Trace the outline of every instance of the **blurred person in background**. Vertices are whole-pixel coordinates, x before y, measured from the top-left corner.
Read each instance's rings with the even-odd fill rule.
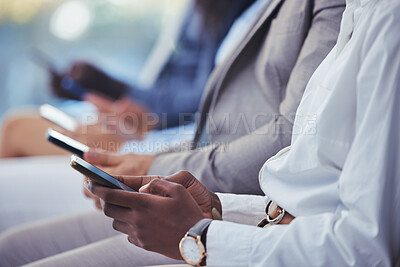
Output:
[[[88,93],[84,99],[94,105],[98,109],[99,117],[96,124],[83,124],[73,132],[66,131],[41,118],[37,115],[27,114],[12,114],[7,117],[2,128],[0,143],[0,158],[13,157],[62,154],[66,152],[52,145],[44,138],[47,128],[53,127],[82,142],[89,146],[111,151],[117,151],[122,143],[130,139],[141,139],[148,131],[178,126],[182,124],[192,123],[199,104],[206,81],[215,64],[215,54],[233,22],[253,1],[249,0],[230,1],[224,0],[216,2],[205,0],[198,0],[191,3],[181,27],[181,32],[174,50],[166,62],[158,61],[161,69],[153,86],[149,88],[142,88],[138,85],[131,86],[110,76],[102,70],[88,62],[80,61],[73,63],[69,70],[63,76],[51,72],[51,83],[53,91],[59,97],[78,100],[74,95],[60,85],[65,76],[72,78],[74,82],[87,89]],[[111,126],[121,123],[128,125],[125,131],[120,131],[118,127]],[[176,135],[173,140],[179,139],[183,136]],[[79,110],[80,104],[71,107]]]
[[[293,124],[293,114],[296,110],[309,79],[322,60],[336,43],[341,18],[346,2],[342,0],[305,0],[301,1],[295,0],[278,1],[258,0],[239,19],[246,17],[245,29],[239,33],[239,42],[234,42],[235,48],[229,52],[224,61],[216,67],[210,77],[205,90],[201,107],[201,115],[193,147],[186,150],[147,156],[152,160],[151,169],[143,172],[162,175],[174,173],[176,169],[186,169],[199,177],[209,190],[236,193],[262,194],[261,189],[257,181],[259,170],[265,161],[290,143]],[[93,243],[103,239],[102,244],[109,245],[121,252],[130,254],[134,247],[125,246],[126,240],[111,230],[106,230],[109,222],[97,212],[90,212],[39,223],[45,228],[49,225],[57,227],[64,224],[71,226],[68,231],[77,232],[75,225],[85,220],[92,222],[88,233],[89,239],[80,239],[79,244],[68,246],[64,251],[83,245],[89,250],[98,245]],[[142,164],[144,155],[112,155],[90,152],[84,157],[113,175],[130,174],[134,175],[138,167],[142,171],[150,166]],[[26,188],[34,188],[33,192],[46,196],[45,185],[39,186],[27,175],[15,180]],[[28,225],[9,231],[5,236],[10,236],[17,232],[23,232],[31,227]],[[26,208],[41,206],[41,200],[33,199]],[[229,115],[228,128],[216,129],[214,123],[218,126],[224,125],[226,119],[225,115]],[[61,251],[44,248],[43,254],[53,255]],[[65,194],[64,188],[56,187],[57,194]],[[7,180],[3,180],[1,188],[7,188]],[[15,195],[19,200],[25,198],[25,194]],[[9,186],[16,186],[14,180]],[[231,32],[226,39],[231,39]],[[14,196],[6,196],[8,200]],[[54,202],[60,201],[55,197]]]
[[[398,266],[400,253],[400,178],[399,106],[400,102],[400,37],[397,33],[400,16],[400,0],[348,0],[337,44],[314,73],[309,82],[296,114],[291,144],[265,162],[259,174],[259,181],[265,196],[212,193],[188,172],[181,172],[163,179],[123,177],[123,181],[142,193],[107,188],[91,182],[87,187],[104,200],[104,214],[113,219],[112,226],[123,234],[102,240],[107,230],[105,222],[97,233],[98,240],[90,243],[97,236],[92,227],[96,220],[66,220],[16,229],[0,237],[0,257],[6,266],[14,266],[29,262],[31,266],[141,266],[173,263],[183,259],[194,266],[298,266]],[[213,220],[212,207],[222,212],[223,221]],[[308,118],[314,118],[311,125]],[[111,233],[111,221],[108,229]]]
[[[232,1],[228,0],[218,1],[215,6],[209,1],[194,1],[195,6],[190,6],[182,30],[178,45],[169,59],[162,67],[155,85],[147,91],[133,88],[109,76],[96,67],[79,61],[70,68],[68,75],[87,88],[95,88],[88,97],[101,107],[100,110],[109,109],[103,112],[105,116],[111,112],[115,113],[122,107],[126,108],[120,114],[140,109],[146,105],[146,109],[157,113],[163,121],[158,124],[157,128],[170,127],[160,131],[151,131],[142,142],[135,141],[131,143],[155,142],[162,139],[176,138],[175,126],[179,124],[179,113],[189,114],[189,121],[193,119],[192,114],[197,108],[209,73],[215,64],[221,64],[237,41],[238,36],[234,35],[220,45],[222,39],[235,19],[252,1]],[[7,159],[0,160],[0,231],[10,226],[34,220],[93,208],[92,203],[86,200],[81,193],[81,175],[70,168],[67,156],[54,156],[48,157],[31,157]],[[45,130],[55,126],[35,115],[35,118],[22,116],[9,120],[5,127],[1,149],[9,148],[7,156],[19,156],[51,154],[67,154],[64,150],[59,149],[45,140]],[[96,125],[85,125],[90,131],[82,139],[93,143],[101,141],[109,147],[117,140],[114,134],[105,133]],[[32,200],[31,205],[27,206],[23,198],[9,195],[1,190],[21,190],[22,177],[27,178],[35,189],[23,194]],[[100,96],[111,87],[116,89],[118,99],[114,102]],[[59,96],[74,98],[60,89],[58,77],[53,77],[53,88]],[[192,127],[185,125],[184,133],[188,139],[193,135]],[[80,130],[68,133],[71,137],[82,140]],[[73,103],[72,108],[76,107],[79,111],[80,105]],[[125,148],[130,150],[133,145],[127,144]],[[51,188],[62,188],[61,193]],[[24,170],[29,170],[29,176],[25,175]],[[154,147],[150,146],[147,151],[151,152]],[[217,48],[219,56],[215,58]],[[142,146],[134,146],[142,150]]]

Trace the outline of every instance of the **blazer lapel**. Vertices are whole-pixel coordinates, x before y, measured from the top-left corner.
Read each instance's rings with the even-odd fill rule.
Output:
[[[195,138],[195,142],[197,143],[203,128],[207,115],[214,104],[221,89],[221,85],[225,77],[231,66],[236,60],[241,53],[245,48],[252,38],[270,17],[274,12],[280,5],[284,0],[273,0],[268,5],[267,2],[258,14],[257,19],[254,19],[254,21],[249,30],[242,38],[231,52],[221,64],[215,68],[206,87],[205,95],[202,100],[200,113],[200,117],[197,121],[197,128]]]
[[[245,48],[252,38],[270,17],[273,13],[280,5],[284,0],[272,0],[271,4],[266,4],[261,10],[258,15],[249,29],[250,29],[242,38],[231,52],[226,58],[225,62],[221,63],[221,67],[215,77],[219,82],[216,87],[219,89],[220,88],[220,84],[231,66]]]

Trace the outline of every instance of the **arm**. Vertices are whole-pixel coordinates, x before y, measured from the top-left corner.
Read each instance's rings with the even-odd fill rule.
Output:
[[[372,20],[371,25],[379,25],[379,29],[368,33],[369,37],[362,50],[366,53],[357,80],[357,102],[356,134],[339,179],[338,194],[340,198],[340,203],[335,212],[304,217],[299,216],[289,225],[274,226],[268,229],[264,229],[222,222],[213,222],[208,230],[207,239],[207,263],[213,266],[244,266],[255,264],[262,266],[291,266],[295,265],[338,266],[393,266],[400,253],[400,218],[397,213],[400,206],[400,143],[399,139],[400,129],[398,119],[400,115],[399,103],[400,95],[400,54],[399,50],[400,38],[395,32],[399,19],[393,15],[400,12],[399,4],[391,16],[377,21]],[[384,9],[376,10],[376,15],[393,11],[393,6],[383,5]],[[236,242],[228,242],[233,235]],[[385,31],[388,25],[392,28],[390,32]]]
[[[146,104],[151,110],[160,116],[165,114],[164,123],[161,127],[163,128],[177,125],[182,122],[179,117],[180,113],[186,117],[184,123],[194,119],[186,114],[196,112],[209,75],[214,65],[214,60],[217,49],[238,16],[251,5],[253,1],[241,0],[230,1],[229,5],[223,4],[219,5],[217,4],[213,7],[226,6],[224,12],[220,13],[221,21],[214,26],[213,29],[209,28],[202,30],[195,30],[199,21],[195,16],[199,16],[200,20],[208,18],[195,8],[189,14],[178,44],[172,57],[158,79],[157,83],[149,90],[133,90],[131,95],[134,99]],[[194,28],[190,23],[195,24]],[[194,34],[196,39],[193,39]]]
[[[197,86],[192,79],[186,78],[188,79],[182,79],[180,84],[173,88],[159,87],[148,90],[131,89],[131,97],[139,102],[146,105],[150,111],[156,114],[161,120],[160,127],[163,128],[175,126],[179,125],[181,123],[187,123],[193,121],[193,114],[197,111],[203,91],[204,84]]]
[[[318,1],[324,4],[315,4],[314,11],[314,16],[310,29],[288,83],[285,97],[280,106],[280,113],[277,118],[259,129],[224,146],[208,147],[193,151],[160,155],[154,161],[150,169],[150,174],[168,174],[183,169],[191,171],[197,177],[201,177],[202,181],[210,190],[223,192],[242,193],[262,193],[257,181],[258,173],[266,159],[274,155],[282,148],[290,144],[294,115],[309,79],[322,60],[334,45],[338,34],[341,16],[344,9],[344,1]]]
[[[214,208],[224,215],[224,219],[234,218],[242,223],[257,224],[259,220],[265,216],[263,212],[267,198],[258,196],[215,194],[209,191],[193,176],[189,172],[182,171],[168,177],[134,176],[115,176],[119,181],[142,193],[141,194],[102,187],[88,181],[84,184],[95,196],[104,200],[102,207],[106,216],[114,218],[113,227],[117,230],[128,235],[128,240],[133,243],[148,250],[155,251],[174,258],[180,258],[178,250],[178,243],[186,231],[203,217],[209,218],[213,217],[212,211]]]
[[[208,32],[202,32],[199,30],[195,30],[190,26],[202,16],[196,9],[190,9],[174,51],[163,68],[154,85],[146,90],[132,88],[130,95],[133,99],[145,105],[154,113],[158,115],[161,120],[160,127],[164,128],[178,125],[181,123],[193,121],[193,114],[197,111],[206,81],[213,67],[216,49],[220,40],[225,33],[221,32],[221,36],[212,40],[207,38]],[[185,118],[180,118],[181,112]]]

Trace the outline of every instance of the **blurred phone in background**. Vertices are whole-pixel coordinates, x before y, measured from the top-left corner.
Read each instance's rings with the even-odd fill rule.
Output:
[[[69,137],[54,130],[50,128],[47,132],[47,140],[53,144],[70,152],[82,158],[83,158],[84,153],[89,151],[90,148],[80,142]]]
[[[40,116],[45,119],[49,121],[66,130],[73,132],[76,130],[79,124],[78,121],[64,112],[48,104],[45,104],[40,106],[39,111]]]
[[[59,73],[54,65],[50,59],[50,57],[40,50],[36,48],[32,48],[32,60],[38,65],[46,69],[52,76],[52,83],[54,88],[58,87],[54,83],[59,83],[59,88],[65,92],[59,92],[57,89],[53,90],[56,95],[63,97],[72,98],[78,100],[83,100],[88,91],[71,77],[67,75],[63,75]]]
[[[42,67],[48,71],[52,74],[56,75],[61,76],[58,72],[55,66],[49,58],[45,53],[37,49],[32,47],[31,50],[31,58],[33,62]]]

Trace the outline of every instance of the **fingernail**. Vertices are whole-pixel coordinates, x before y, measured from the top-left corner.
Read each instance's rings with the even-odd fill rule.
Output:
[[[105,202],[103,199],[100,199],[100,202],[102,210],[104,210]]]
[[[84,185],[86,188],[87,189],[91,192],[92,192],[93,185],[91,181],[87,180],[84,182]]]
[[[144,191],[149,185],[149,183],[145,185],[140,188],[139,191],[140,192]]]
[[[89,150],[89,151],[85,153],[86,159],[91,160],[95,160],[97,156],[97,153],[95,151]]]

